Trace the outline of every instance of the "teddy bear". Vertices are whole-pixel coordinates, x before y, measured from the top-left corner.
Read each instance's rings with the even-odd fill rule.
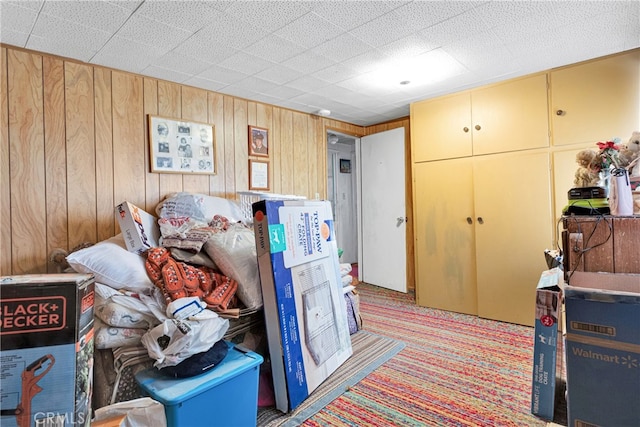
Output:
[[[579,166],[575,173],[574,185],[577,187],[592,187],[597,185],[599,178],[598,168],[599,158],[596,151],[589,149],[580,150],[576,155],[576,161]]]
[[[631,136],[627,144],[621,147],[619,155],[621,166],[628,168],[630,176],[640,176],[640,131],[634,131]]]

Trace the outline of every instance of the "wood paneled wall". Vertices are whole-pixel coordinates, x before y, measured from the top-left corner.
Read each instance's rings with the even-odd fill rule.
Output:
[[[47,258],[56,247],[68,250],[84,242],[99,242],[120,232],[114,214],[114,206],[126,200],[152,213],[161,199],[171,192],[187,191],[234,199],[238,191],[248,190],[248,125],[268,128],[270,139],[269,176],[272,193],[326,197],[327,169],[326,129],[330,128],[357,136],[384,130],[389,126],[405,126],[408,139],[408,120],[367,128],[191,87],[7,46],[0,46],[1,61],[0,76],[0,275],[53,272],[56,268]],[[147,114],[157,115],[209,123],[215,126],[217,175],[158,174],[150,172]]]

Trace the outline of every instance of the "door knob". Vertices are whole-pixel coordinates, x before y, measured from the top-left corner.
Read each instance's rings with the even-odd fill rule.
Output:
[[[479,125],[475,125],[475,129],[478,130],[482,129],[481,128],[481,126]]]
[[[469,128],[465,126],[463,129],[464,132],[467,133],[469,132]]]
[[[477,220],[479,224],[483,224],[484,222],[482,217],[478,217]]]
[[[473,222],[473,221],[471,217],[467,217],[466,220],[468,223],[468,224],[472,224]]]
[[[556,115],[561,116],[565,114],[565,111],[560,109],[556,111]]]
[[[397,217],[397,226],[398,226],[405,222],[406,221],[406,217]]]

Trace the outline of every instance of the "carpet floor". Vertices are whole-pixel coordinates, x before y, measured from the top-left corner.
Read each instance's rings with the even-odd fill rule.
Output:
[[[495,426],[503,427],[546,426],[546,422],[530,415],[530,400],[533,350],[533,328],[488,320],[466,315],[416,306],[413,293],[404,294],[365,284],[359,284],[360,301],[365,330],[402,341],[407,344],[403,350],[308,419],[301,425],[310,426]]]
[[[292,412],[284,414],[273,407],[259,409],[257,423],[258,427],[289,427],[298,426],[305,420],[346,391],[400,351],[405,345],[404,343],[366,331],[360,331],[351,336],[353,354],[331,375],[303,402]]]

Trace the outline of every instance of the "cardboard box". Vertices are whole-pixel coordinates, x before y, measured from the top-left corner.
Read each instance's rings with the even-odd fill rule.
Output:
[[[537,286],[534,334],[534,352],[531,405],[531,413],[549,421],[553,421],[555,409],[564,402],[564,396],[565,388],[562,376],[563,347],[561,305],[561,290],[564,284],[563,272],[560,268],[556,267],[542,273]]]
[[[221,363],[203,374],[188,378],[177,379],[166,375],[154,367],[137,373],[135,377],[144,392],[164,405],[168,427],[211,425],[222,425],[230,427],[256,426],[257,417],[259,377],[259,368],[264,359],[259,354],[236,347],[228,343],[230,349]]]
[[[323,201],[263,200],[253,204],[254,224],[256,244],[275,394],[277,408],[284,413],[293,410],[352,354],[352,350],[339,267],[338,253],[333,226],[333,220],[330,202]]]
[[[150,248],[159,246],[160,233],[157,218],[134,205],[128,202],[124,202],[115,207],[116,214],[121,231],[124,237],[127,250],[141,255]]]
[[[568,410],[569,425],[600,426],[640,426],[640,274],[627,274],[576,272],[570,276],[570,285],[565,289],[566,323]]]
[[[4,427],[54,425],[90,426],[93,354],[94,280],[92,275],[82,274],[51,274],[44,275],[4,276],[0,278],[0,407],[2,415],[0,424]]]

